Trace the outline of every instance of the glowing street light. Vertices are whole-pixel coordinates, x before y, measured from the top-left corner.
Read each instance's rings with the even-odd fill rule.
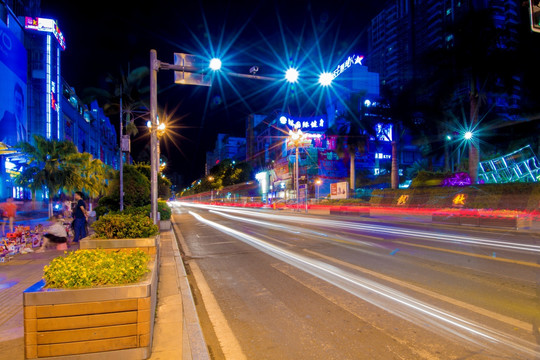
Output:
[[[315,183],[317,187],[316,200],[317,205],[319,202],[319,195],[320,185],[322,184],[322,180],[319,178],[315,180]]]
[[[215,71],[216,71],[221,69],[222,63],[220,59],[216,58],[212,58],[210,61],[209,68]]]
[[[293,130],[289,130],[289,135],[291,142],[295,148],[295,180],[296,202],[296,206],[298,212],[299,210],[299,147],[301,146],[302,142],[306,135],[299,129]]]
[[[295,83],[298,81],[299,73],[297,69],[293,68],[290,68],[286,71],[285,76],[286,80],[290,83]]]
[[[474,134],[470,131],[466,131],[468,132],[465,132],[464,137],[467,141],[468,140],[472,139],[473,135]]]
[[[323,86],[330,86],[334,78],[332,73],[325,72],[319,75],[319,84]]]

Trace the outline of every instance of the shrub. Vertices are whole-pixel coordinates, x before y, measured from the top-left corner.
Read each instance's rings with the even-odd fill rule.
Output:
[[[163,201],[158,201],[158,211],[160,214],[160,220],[170,220],[172,211],[167,202]],[[135,214],[144,215],[148,216],[151,211],[151,204],[145,206],[139,207],[129,207],[124,210],[124,214]]]
[[[131,238],[145,238],[153,236],[159,233],[158,225],[157,227],[148,216],[135,214],[109,214],[103,216],[92,225],[92,226],[95,231],[95,236],[98,238],[116,239]]]
[[[58,288],[81,288],[104,285],[128,284],[140,281],[143,275],[149,271],[148,267],[149,255],[141,250],[108,252],[98,249],[96,250],[79,250],[70,253],[64,257],[58,257],[53,259],[50,264],[44,267],[44,277],[47,287]]]

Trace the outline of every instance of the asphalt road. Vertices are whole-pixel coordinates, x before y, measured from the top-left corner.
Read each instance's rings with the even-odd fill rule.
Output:
[[[185,262],[188,267],[205,335],[213,358],[222,359],[540,359],[540,234],[490,229],[472,229],[347,218],[332,216],[312,216],[268,210],[254,210],[183,206],[174,207],[174,219],[181,234]]]

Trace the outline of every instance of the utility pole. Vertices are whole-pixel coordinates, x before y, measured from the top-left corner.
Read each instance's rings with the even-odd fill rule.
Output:
[[[120,86],[120,120],[119,124],[120,142],[120,158],[119,164],[120,195],[119,193],[120,199],[120,211],[124,210],[123,175],[123,114],[122,91],[122,83]]]
[[[157,56],[156,50],[152,49],[150,52],[150,117],[151,127],[150,131],[151,143],[151,188],[151,217],[154,224],[158,224],[157,211],[157,174],[156,167],[159,161],[157,158],[157,75],[160,65]]]

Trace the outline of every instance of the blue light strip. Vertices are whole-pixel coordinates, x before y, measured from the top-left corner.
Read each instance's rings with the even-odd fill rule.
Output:
[[[49,139],[51,138],[51,69],[51,34],[47,34],[47,44],[46,67],[46,89],[47,93],[46,98],[46,138]]]
[[[56,65],[57,69],[56,92],[56,99],[57,121],[57,140],[61,140],[61,97],[60,99],[61,94],[60,71],[60,49],[57,45]]]

